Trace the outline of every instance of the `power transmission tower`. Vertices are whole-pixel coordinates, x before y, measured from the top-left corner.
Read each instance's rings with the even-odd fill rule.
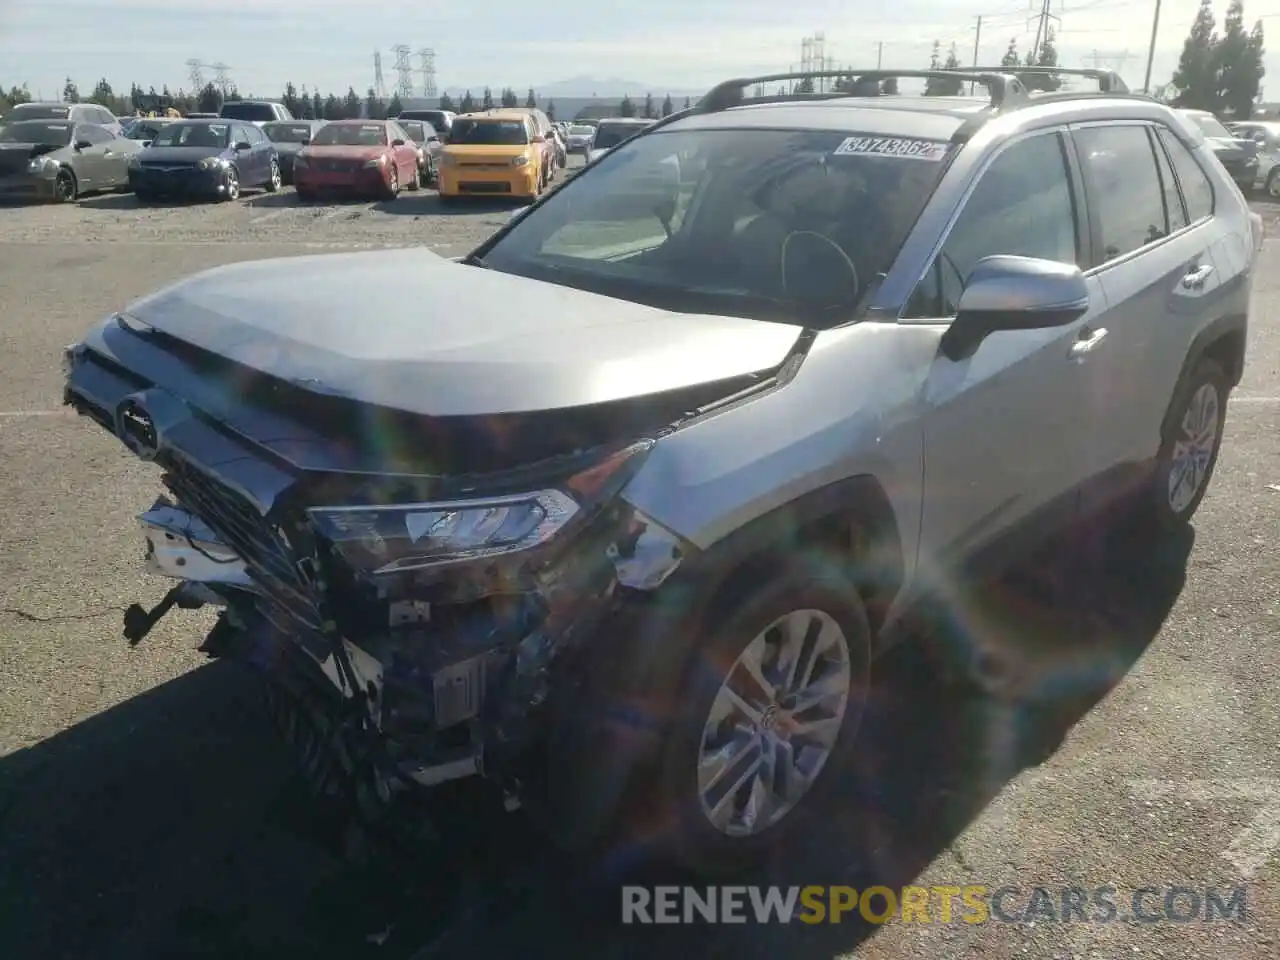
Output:
[[[821,31],[801,39],[801,60],[800,73],[816,72],[833,68],[833,59],[828,57],[825,52],[825,35]],[[815,78],[814,83],[814,92],[819,93],[826,92],[829,85],[828,78]]]
[[[204,65],[199,59],[191,59],[185,62],[189,70],[189,77],[192,87],[193,92],[198,94],[205,86],[205,82],[203,72]]]
[[[231,91],[234,85],[230,77],[230,71],[232,68],[221,62],[210,65],[215,72],[214,83],[224,98]]]
[[[397,74],[397,94],[401,100],[413,97],[413,68],[410,62],[410,48],[405,44],[393,46],[392,51],[395,55],[395,61],[394,68]]]
[[[427,98],[433,98],[437,96],[435,66],[435,57],[434,50],[430,48],[423,48],[418,51],[418,56],[420,60],[420,70],[423,80],[423,95]]]
[[[387,94],[383,70],[381,52],[375,50],[374,55],[374,60],[375,82],[374,84],[375,94],[379,100],[387,100]]]

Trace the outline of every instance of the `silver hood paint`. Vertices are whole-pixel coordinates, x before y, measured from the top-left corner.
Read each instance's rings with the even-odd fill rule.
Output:
[[[453,262],[421,248],[267,260],[229,265],[200,273],[132,304],[124,313],[159,331],[250,368],[295,383],[307,390],[428,416],[468,416],[566,409],[650,395],[770,370],[783,362],[800,335],[800,327],[738,318],[680,314],[565,287]]]

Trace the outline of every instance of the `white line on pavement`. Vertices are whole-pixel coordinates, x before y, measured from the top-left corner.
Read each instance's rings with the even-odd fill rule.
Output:
[[[1221,856],[1231,862],[1246,880],[1253,879],[1280,849],[1280,780],[1256,778],[1212,781],[1138,780],[1130,782],[1133,795],[1149,802],[1166,799],[1205,804],[1216,804],[1235,801],[1253,804],[1257,808],[1253,818],[1236,836]]]
[[[254,225],[260,224],[282,216],[289,212],[287,208],[273,210],[251,217],[250,223]]]
[[[1242,397],[1232,397],[1228,404],[1254,404],[1271,405],[1280,404],[1280,396],[1246,396]]]

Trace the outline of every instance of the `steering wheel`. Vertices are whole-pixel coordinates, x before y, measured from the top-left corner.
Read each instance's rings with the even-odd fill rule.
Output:
[[[843,249],[831,239],[825,235],[811,230],[794,230],[787,235],[782,245],[780,259],[783,293],[788,297],[792,296],[787,280],[788,270],[788,256],[792,242],[798,238],[814,238],[830,249],[834,251],[847,267],[852,278],[853,283],[852,288],[855,296],[849,301],[856,299],[856,295],[860,287],[860,278],[856,267],[851,259]]]

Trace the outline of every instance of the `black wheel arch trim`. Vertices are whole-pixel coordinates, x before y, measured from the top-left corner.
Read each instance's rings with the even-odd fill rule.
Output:
[[[554,712],[564,709],[554,764],[559,770],[588,771],[574,794],[579,799],[557,818],[578,838],[594,838],[614,820],[636,775],[655,764],[687,669],[697,631],[687,627],[732,602],[737,589],[781,565],[798,561],[800,549],[817,544],[820,554],[847,546],[851,560],[856,545],[843,539],[852,527],[870,531],[884,558],[871,575],[885,578],[866,586],[896,595],[904,576],[902,540],[887,494],[877,478],[861,475],[832,483],[770,512],[689,559],[658,589],[649,593],[627,591],[612,614],[578,655],[575,680]],[[873,620],[873,657],[883,650]],[[842,571],[856,578],[855,563]]]
[[[1247,346],[1248,319],[1246,314],[1229,314],[1218,318],[1203,329],[1193,339],[1188,350],[1174,390],[1174,397],[1202,359],[1209,358],[1218,362],[1223,368],[1232,389],[1238,386],[1242,378]],[[1161,428],[1161,437],[1166,438],[1174,427],[1178,413],[1172,409],[1172,396],[1170,406],[1166,412]]]

